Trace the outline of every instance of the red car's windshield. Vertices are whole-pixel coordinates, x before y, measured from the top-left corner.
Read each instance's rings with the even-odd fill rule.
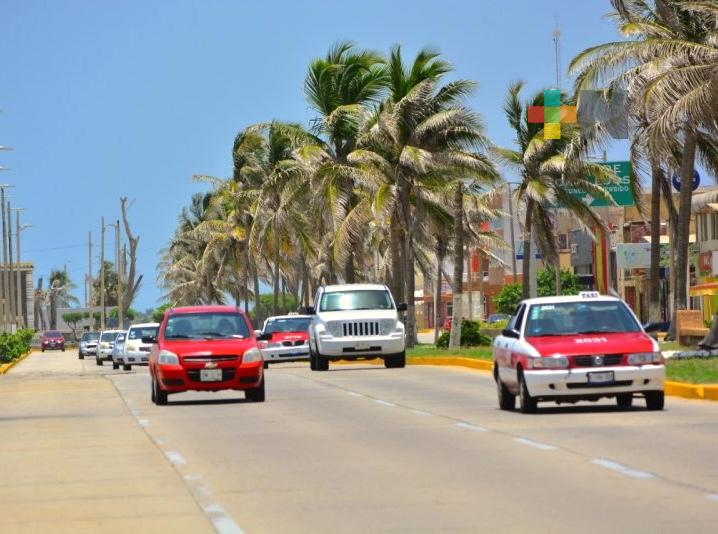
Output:
[[[57,338],[62,337],[61,333],[57,331],[47,331],[49,332],[45,332],[44,337],[47,338]]]

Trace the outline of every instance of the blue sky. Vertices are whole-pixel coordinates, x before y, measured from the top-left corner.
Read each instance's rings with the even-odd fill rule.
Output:
[[[119,196],[132,198],[129,220],[140,237],[138,270],[146,277],[134,307],[141,310],[156,306],[161,294],[155,283],[158,252],[169,240],[181,208],[188,203],[192,193],[207,188],[190,180],[197,173],[226,177],[231,173],[231,145],[237,132],[251,123],[275,119],[306,123],[314,117],[303,96],[303,80],[307,64],[338,40],[350,40],[362,47],[385,51],[398,42],[410,57],[422,46],[435,46],[456,68],[455,76],[479,81],[479,89],[471,103],[484,117],[490,137],[501,146],[513,141],[501,110],[507,86],[515,78],[527,81],[526,96],[555,82],[552,33],[557,15],[562,31],[563,78],[569,60],[582,49],[618,37],[613,24],[604,15],[611,9],[608,0],[520,0],[368,1],[345,4],[331,0],[250,2],[223,0],[129,0],[117,1],[69,0],[4,0],[0,6],[0,144],[15,147],[13,152],[0,152],[0,165],[11,168],[0,180],[17,186],[10,191],[12,205],[27,208],[21,217],[33,227],[22,233],[23,259],[35,262],[37,278],[65,265],[78,287],[74,294],[83,299],[83,278],[87,269],[87,235],[90,229],[97,244],[101,215],[111,222],[119,217]],[[626,145],[615,145],[609,152],[609,159],[627,159]]]

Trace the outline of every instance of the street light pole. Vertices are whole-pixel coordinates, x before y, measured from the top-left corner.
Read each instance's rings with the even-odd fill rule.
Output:
[[[9,184],[0,184],[0,217],[2,220],[2,281],[0,295],[2,302],[2,327],[4,332],[7,328],[9,323],[8,318],[9,307],[8,304],[8,286],[7,253],[7,233],[5,211],[5,188],[15,187]],[[4,167],[0,167],[0,170],[8,170]]]
[[[15,280],[13,262],[12,237],[12,210],[10,201],[8,199],[7,204],[7,211],[8,253],[9,275],[9,299],[8,297],[9,307],[10,326],[11,332],[16,322],[15,286]]]
[[[100,314],[101,314],[100,327],[101,331],[105,331],[105,283],[104,248],[104,239],[105,231],[104,216],[101,219],[100,254],[100,305],[101,309]]]
[[[16,213],[16,265],[15,278],[16,297],[15,301],[16,305],[16,311],[15,315],[18,326],[21,328],[25,326],[22,294],[22,275],[20,254],[21,250],[20,239],[20,235],[22,228],[20,222],[20,212],[25,210],[25,208],[12,208]]]

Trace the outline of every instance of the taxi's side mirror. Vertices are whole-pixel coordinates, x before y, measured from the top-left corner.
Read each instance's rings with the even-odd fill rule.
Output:
[[[512,328],[506,328],[502,330],[502,335],[505,337],[513,338],[518,339],[520,338],[520,333],[516,330]]]
[[[149,344],[156,344],[157,342],[157,340],[155,336],[143,336],[142,339],[142,343]]]

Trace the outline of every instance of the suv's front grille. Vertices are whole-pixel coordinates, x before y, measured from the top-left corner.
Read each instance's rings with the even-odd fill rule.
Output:
[[[623,358],[623,354],[607,354],[605,355],[597,355],[577,356],[573,357],[573,363],[575,367],[595,367],[619,365],[622,363]]]
[[[342,332],[343,336],[371,336],[380,335],[379,321],[351,321],[351,322],[342,322]]]

